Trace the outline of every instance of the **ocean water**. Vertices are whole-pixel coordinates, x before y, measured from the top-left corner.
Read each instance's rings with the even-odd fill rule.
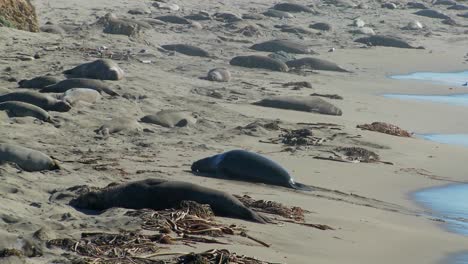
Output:
[[[430,209],[435,217],[445,220],[444,226],[450,231],[458,233],[463,235],[468,236],[468,184],[451,184],[449,185],[425,189],[413,193],[413,197],[415,201],[425,208]],[[467,243],[467,250],[468,248],[468,241]]]
[[[468,237],[468,184],[453,184],[444,186],[425,189],[416,192],[412,194],[414,200],[423,207],[431,211],[431,216],[444,220],[442,224],[448,231],[457,233]],[[426,72],[419,72],[403,75],[389,76],[393,79],[404,80],[415,80],[428,81],[441,84],[463,86],[468,83],[468,70],[461,72],[444,73]],[[444,95],[421,95],[399,94],[384,94],[385,97],[403,100],[422,101],[437,103],[442,103],[461,106],[468,106],[468,90],[466,94]],[[468,134],[425,134],[416,136],[439,143],[458,145],[468,147]],[[450,255],[440,263],[442,264],[468,264],[468,251]]]
[[[468,134],[418,134],[416,136],[429,140],[440,143],[447,144],[458,145],[466,147],[468,147]],[[467,199],[467,203],[468,205],[468,201]]]
[[[393,79],[404,80],[414,80],[429,81],[442,84],[453,85],[458,85],[460,86],[468,82],[468,71],[463,71],[459,72],[450,72],[446,73],[430,72],[417,72],[404,75],[394,75],[389,77]]]
[[[391,98],[403,100],[416,101],[431,102],[438,103],[442,103],[460,106],[468,106],[468,94],[441,95],[419,95],[399,94],[384,94],[383,96],[387,98]]]

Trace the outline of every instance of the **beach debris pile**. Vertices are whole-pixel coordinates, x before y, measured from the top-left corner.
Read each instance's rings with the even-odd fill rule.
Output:
[[[338,147],[333,150],[327,150],[322,152],[330,153],[334,156],[329,156],[325,157],[321,156],[316,156],[313,158],[317,159],[328,160],[342,162],[358,163],[362,162],[367,163],[373,163],[380,162],[392,165],[393,164],[389,162],[385,162],[381,161],[379,155],[372,151],[359,147]]]
[[[274,220],[285,222],[293,223],[315,228],[322,230],[335,230],[334,228],[324,224],[320,224],[306,223],[304,216],[305,214],[310,212],[301,208],[296,206],[290,207],[284,205],[280,203],[274,201],[256,200],[251,197],[247,195],[242,196],[234,195],[237,198],[246,206],[250,208],[255,211],[283,217],[285,219],[276,219]]]
[[[381,161],[379,155],[372,151],[359,147],[339,147],[334,150],[336,151],[343,154],[342,157],[344,159],[355,162],[355,161],[360,162],[364,162],[369,163]]]
[[[179,208],[175,209],[169,209],[158,211],[147,209],[126,212],[126,215],[140,218],[143,221],[142,228],[146,230],[157,231],[165,236],[158,241],[161,243],[172,244],[176,241],[182,241],[185,243],[195,243],[199,242],[206,243],[226,244],[215,239],[208,238],[205,236],[214,237],[221,237],[225,235],[235,235],[245,231],[239,227],[232,225],[228,226],[217,222],[213,219],[214,213],[208,204],[200,204],[193,201],[182,201]],[[175,233],[176,237],[171,237],[170,233]]]
[[[137,232],[121,232],[116,234],[108,233],[100,233],[81,233],[81,240],[76,240],[67,238],[63,239],[55,239],[47,241],[46,246],[49,248],[57,247],[67,251],[71,251],[81,256],[86,257],[84,263],[148,263],[141,260],[146,259],[149,254],[153,255],[163,249],[155,243],[160,239],[160,235],[144,235]]]
[[[272,263],[241,255],[238,255],[229,251],[226,249],[213,249],[198,254],[194,253],[187,254],[179,257],[176,263],[181,264],[185,263],[189,264],[193,264],[197,263],[206,264],[230,263],[255,264],[272,264]]]
[[[47,247],[57,247],[76,253],[84,258],[78,259],[74,259],[74,263],[94,263],[105,264],[109,263],[134,264],[152,263],[163,264],[203,263],[204,264],[233,263],[256,264],[269,264],[269,262],[262,261],[257,259],[233,253],[225,249],[214,249],[199,253],[165,252],[160,251],[167,248],[157,246],[154,242],[156,236],[138,234],[133,232],[113,234],[97,233],[83,233],[81,240],[63,239],[58,239],[47,241]],[[167,259],[167,256],[179,256],[175,257]]]
[[[250,208],[256,211],[271,214],[278,215],[289,219],[293,219],[297,221],[304,221],[304,215],[307,211],[299,207],[289,207],[285,206],[280,203],[272,201],[256,200],[251,197],[247,195],[239,196],[241,195],[233,195],[237,198],[245,205]]]
[[[260,142],[267,143],[277,144],[281,143],[287,146],[303,147],[306,146],[318,146],[325,142],[326,138],[315,137],[311,129],[307,128],[303,128],[299,129],[282,129],[283,132],[276,138],[272,138],[265,141]]]
[[[374,122],[370,124],[367,124],[359,125],[356,127],[365,130],[373,131],[387,134],[402,137],[412,137],[412,133],[409,132],[400,128],[400,127],[388,123],[382,122]]]

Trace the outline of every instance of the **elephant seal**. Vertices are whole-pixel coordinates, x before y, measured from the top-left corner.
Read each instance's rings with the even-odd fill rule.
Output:
[[[0,103],[8,101],[16,101],[28,103],[39,107],[45,110],[49,111],[66,112],[71,109],[71,105],[68,103],[40,93],[32,91],[22,91],[20,92],[14,92],[6,94],[0,96]]]
[[[251,68],[260,68],[267,69],[275,71],[285,72],[289,71],[289,69],[287,65],[283,62],[269,57],[256,55],[252,55],[248,56],[238,56],[231,59],[230,64],[236,66]]]
[[[450,17],[436,10],[430,9],[422,9],[424,10],[420,10],[414,13],[413,14],[417,15],[431,18],[444,19],[450,19]]]
[[[461,17],[468,18],[468,12],[466,12],[462,14],[457,14],[457,16]]]
[[[202,49],[191,45],[183,44],[171,44],[169,45],[162,45],[161,47],[165,49],[170,51],[174,51],[180,53],[190,56],[208,57],[212,57],[208,54],[210,53]]]
[[[119,94],[115,92],[104,82],[100,80],[91,79],[83,78],[71,78],[59,82],[55,84],[47,86],[39,91],[42,93],[63,93],[73,88],[86,88],[95,90],[102,94],[103,92],[112,96],[119,96]]]
[[[468,6],[466,5],[460,4],[457,4],[453,5],[447,8],[449,10],[468,10]]]
[[[185,18],[179,16],[173,15],[167,15],[163,16],[159,16],[154,19],[156,19],[167,23],[180,24],[189,24],[193,23],[189,20]]]
[[[110,134],[122,132],[137,132],[142,130],[142,128],[140,124],[136,120],[132,118],[122,117],[116,117],[106,122],[99,128],[93,131],[96,133],[102,135],[106,137],[110,135]]]
[[[36,171],[53,170],[60,169],[60,168],[56,160],[53,159],[47,155],[39,151],[13,144],[5,143],[0,143],[0,164],[10,162],[17,164],[23,170],[31,172]]]
[[[66,33],[66,32],[63,28],[58,25],[52,24],[47,24],[45,25],[40,27],[40,31],[42,32],[51,33],[49,34],[65,35]]]
[[[87,78],[105,80],[118,80],[123,79],[124,75],[124,71],[114,62],[110,60],[106,59],[99,59],[92,62],[82,64],[72,69],[64,71],[63,73],[72,76],[76,78]]]
[[[293,3],[280,3],[275,5],[274,5],[273,9],[282,11],[287,12],[293,12],[298,13],[296,12],[314,13],[318,13],[309,7],[304,5]]]
[[[141,118],[141,122],[155,124],[165,127],[169,128],[178,127],[183,127],[195,124],[197,120],[192,113],[187,111],[167,110],[163,110],[153,115],[147,115]]]
[[[382,46],[399,48],[418,49],[424,49],[424,47],[420,46],[419,47],[415,47],[409,44],[405,41],[399,38],[391,36],[375,35],[371,36],[369,36],[356,39],[354,42],[362,43],[367,45],[376,46]]]
[[[316,23],[309,25],[309,28],[311,28],[324,31],[329,31],[333,28],[332,27],[329,23],[317,22],[319,23]]]
[[[194,172],[205,173],[218,178],[224,178],[252,182],[256,182],[303,190],[312,190],[310,187],[300,183],[296,183],[287,171],[279,164],[259,154],[243,150],[232,150],[227,152],[198,160],[192,164],[191,169]]]
[[[220,216],[242,219],[260,223],[267,223],[267,218],[262,216],[243,205],[238,199],[228,193],[185,182],[175,181],[168,181],[157,179],[147,179],[145,180],[132,182],[115,186],[108,187],[98,191],[91,191],[81,195],[70,201],[70,205],[79,209],[98,210],[99,211],[114,207],[119,207],[131,209],[140,209],[147,208],[157,210],[170,209],[178,206],[183,201],[193,201],[202,204],[209,204],[215,215]]]
[[[282,25],[276,25],[273,27],[278,28],[280,28],[282,32],[285,32],[299,34],[306,34],[310,35],[312,34],[316,34],[317,32],[300,26]]]
[[[282,51],[284,52],[298,54],[317,54],[317,53],[313,51],[310,47],[301,43],[288,40],[276,39],[277,40],[272,40],[252,45],[250,48],[251,49],[259,51],[274,52]]]
[[[315,58],[309,57],[305,57],[307,58],[303,58],[287,61],[286,63],[289,68],[308,68],[314,70],[330,71],[343,72],[351,72],[347,70],[332,62],[326,60]]]
[[[26,79],[19,81],[18,84],[20,88],[26,88],[41,89],[47,86],[55,84],[59,82],[60,81],[58,78],[50,76],[39,76],[41,77],[36,77],[28,80]]]
[[[309,112],[313,112],[321,114],[341,116],[342,112],[339,108],[328,102],[320,98],[298,97],[273,97],[271,98],[267,98],[257,102],[252,103],[255,105],[266,107],[276,108],[290,110]]]
[[[38,119],[42,121],[47,122],[53,123],[50,116],[47,111],[37,106],[28,103],[16,101],[8,101],[0,103],[0,110],[6,111],[9,117],[23,117],[30,116]]]
[[[214,68],[209,71],[206,78],[207,80],[219,82],[229,82],[231,78],[231,74],[228,69],[224,68]]]
[[[283,11],[273,9],[269,9],[261,14],[265,15],[264,16],[280,18],[280,19],[287,18],[294,18],[294,17],[291,13]]]
[[[72,105],[74,105],[78,103],[79,102],[94,103],[100,100],[101,98],[101,94],[97,91],[92,89],[84,88],[73,88],[68,90],[64,93],[63,94],[59,94],[58,99],[66,102]]]

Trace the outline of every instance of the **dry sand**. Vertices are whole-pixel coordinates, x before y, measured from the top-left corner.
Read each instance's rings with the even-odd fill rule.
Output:
[[[357,129],[355,125],[377,121],[388,122],[416,132],[468,133],[468,108],[438,104],[405,102],[381,97],[381,93],[460,93],[463,88],[388,79],[387,75],[418,71],[449,71],[466,69],[467,27],[441,24],[441,20],[412,15],[413,9],[384,9],[379,2],[365,1],[369,9],[336,7],[315,2],[319,15],[300,13],[291,19],[265,18],[257,21],[248,20],[232,25],[216,21],[200,21],[203,29],[174,24],[155,26],[134,37],[106,34],[98,27],[87,26],[110,11],[118,16],[139,19],[170,13],[153,7],[151,1],[102,0],[35,0],[35,5],[42,25],[49,21],[67,27],[67,34],[31,33],[0,27],[0,59],[1,69],[0,92],[16,91],[17,84],[6,80],[12,76],[18,80],[49,74],[62,78],[61,71],[93,59],[92,52],[103,45],[116,54],[128,52],[136,55],[128,60],[115,60],[126,73],[126,79],[111,83],[123,97],[107,97],[94,104],[79,104],[67,113],[50,112],[61,127],[25,118],[0,117],[2,142],[14,142],[47,153],[61,161],[63,170],[53,172],[21,172],[9,165],[0,166],[0,248],[21,248],[25,240],[32,240],[43,252],[42,256],[24,259],[28,263],[50,263],[54,260],[66,261],[63,250],[45,248],[44,243],[29,238],[40,228],[46,227],[50,238],[79,238],[82,232],[95,231],[115,232],[121,229],[137,229],[138,225],[122,214],[127,210],[112,209],[100,215],[88,215],[74,209],[63,200],[53,198],[52,192],[83,184],[102,187],[110,183],[145,179],[150,177],[191,182],[237,194],[247,194],[257,199],[271,200],[312,211],[306,217],[306,222],[326,224],[337,229],[324,231],[294,224],[264,225],[226,218],[221,221],[245,226],[252,235],[272,245],[269,249],[242,238],[228,238],[229,246],[197,243],[196,248],[179,245],[165,251],[199,251],[211,248],[227,248],[235,252],[277,263],[437,263],[447,254],[466,249],[466,237],[446,232],[409,198],[409,193],[420,188],[468,180],[465,167],[468,150],[457,146],[442,145],[415,138],[403,138]],[[189,171],[192,161],[237,147],[263,153],[288,169],[299,182],[322,188],[310,193],[296,192],[277,187],[193,176]],[[319,57],[335,62],[354,73],[319,72],[302,75],[230,66],[228,62],[234,56],[250,54],[267,54],[247,49],[253,44],[275,38],[288,38],[311,44]],[[320,146],[294,151],[282,151],[285,146],[258,142],[278,136],[279,131],[258,130],[247,133],[236,128],[259,120],[268,121],[279,120],[282,127],[303,128],[296,123],[326,122],[340,125],[341,130],[313,129],[317,136],[326,137],[338,132],[346,133]],[[192,127],[166,128],[142,123],[141,128],[110,135],[106,140],[92,132],[114,117],[127,117],[135,120],[163,109],[188,110],[198,114],[200,120]],[[343,116],[330,116],[255,106],[249,104],[269,95],[308,95],[314,92],[341,95],[345,100],[328,100],[343,110]],[[352,40],[357,37],[349,33],[351,20],[359,16],[378,33],[397,35],[427,48],[423,50],[379,47],[365,48]],[[182,8],[171,13],[186,15],[203,10],[210,12],[260,13],[274,5],[273,1],[240,1],[173,1]],[[331,146],[361,146],[373,151],[394,165],[378,163],[346,163],[313,159]],[[197,45],[214,54],[214,58],[192,57],[180,54],[171,55],[160,51],[159,45],[177,43]],[[320,35],[298,35],[279,31],[274,25],[287,24],[307,27],[311,22],[329,22],[333,29]],[[229,83],[216,83],[201,79],[211,68],[227,67],[233,76]],[[310,81],[314,88],[294,90],[276,85],[291,81]],[[246,25],[257,23],[260,35],[249,37],[235,32]],[[399,29],[416,18],[427,27],[420,31],[407,31]],[[463,11],[452,11],[441,5],[433,7],[451,15],[461,24],[467,24],[466,19],[454,16]],[[128,15],[127,10],[146,7],[152,11],[152,15]],[[22,62],[15,57],[40,54],[40,59]],[[244,43],[220,40],[220,37],[248,41]],[[81,162],[95,158],[100,166]],[[222,98],[209,97],[213,91],[221,94]],[[151,64],[141,63],[137,58],[151,60]],[[147,55],[138,55],[144,49]]]

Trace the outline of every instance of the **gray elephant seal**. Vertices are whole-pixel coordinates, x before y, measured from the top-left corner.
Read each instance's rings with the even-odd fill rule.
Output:
[[[101,93],[105,93],[114,96],[119,96],[119,94],[115,92],[110,88],[108,84],[100,80],[81,78],[71,78],[59,82],[55,84],[48,86],[39,91],[42,93],[63,93],[73,88],[86,88],[95,90]]]
[[[272,40],[252,45],[250,48],[254,50],[260,51],[273,52],[283,51],[284,52],[298,54],[317,54],[316,52],[312,50],[309,46],[294,41],[278,39],[276,40]]]
[[[328,102],[320,98],[300,97],[273,97],[271,98],[267,98],[257,102],[252,103],[255,105],[267,107],[307,112],[312,112],[321,114],[342,116],[342,112],[339,108]]]
[[[53,123],[50,116],[47,111],[37,106],[27,103],[16,101],[9,101],[0,103],[0,110],[6,111],[9,117],[25,117],[30,116],[38,119],[45,122],[49,122]]]
[[[172,44],[168,45],[162,45],[161,47],[165,49],[170,51],[174,51],[180,53],[190,56],[209,57],[211,57],[209,53],[203,49],[191,45],[183,44]]]
[[[224,68],[214,68],[216,69],[211,69],[208,73],[206,79],[212,81],[222,82],[226,82],[230,81],[231,77],[231,74],[228,69]]]
[[[369,36],[356,39],[354,42],[362,43],[367,45],[376,46],[382,46],[399,48],[418,49],[424,49],[424,47],[420,46],[419,47],[415,47],[409,44],[405,41],[399,38],[391,36],[375,35],[371,36]]]
[[[60,169],[58,163],[53,159],[47,155],[39,151],[31,149],[17,145],[5,143],[0,143],[0,164],[8,162],[14,163],[18,165],[23,170],[32,172],[35,171],[51,170]]]
[[[16,101],[28,103],[39,107],[45,110],[49,111],[66,112],[71,109],[71,105],[68,103],[40,93],[32,91],[22,91],[20,92],[14,92],[6,94],[0,96],[0,103],[8,101]]]
[[[249,55],[251,56],[238,56],[231,59],[230,64],[236,66],[251,68],[257,68],[268,69],[274,71],[286,72],[290,70],[289,69],[288,67],[284,62],[265,56],[253,55]]]
[[[63,73],[78,78],[87,78],[105,80],[118,80],[123,79],[124,75],[124,71],[114,62],[110,60],[106,59],[99,59],[92,62],[82,64],[72,69],[64,71]]]
[[[191,21],[185,18],[179,16],[173,15],[166,15],[164,16],[159,16],[154,19],[156,19],[167,23],[180,24],[188,24],[188,25],[192,23]]]
[[[193,113],[187,111],[167,110],[163,110],[153,115],[147,115],[141,118],[141,122],[160,125],[161,126],[169,128],[178,127],[184,127],[195,124],[197,120]]]
[[[55,84],[59,82],[60,81],[58,78],[50,76],[39,76],[41,77],[36,77],[32,79],[27,80],[27,79],[19,81],[18,84],[20,88],[26,88],[41,89],[47,86]]]
[[[183,201],[193,201],[202,204],[209,204],[215,215],[242,219],[260,223],[266,223],[266,218],[244,206],[238,199],[227,193],[193,184],[185,182],[173,181],[167,181],[156,179],[148,179],[146,180],[133,182],[105,188],[99,191],[86,193],[70,201],[70,205],[80,209],[97,210],[103,210],[114,207],[120,207],[132,209],[140,209],[147,208],[157,210],[170,209],[178,206]]]
[[[265,15],[264,16],[280,18],[280,19],[287,18],[294,18],[294,17],[291,13],[283,11],[273,9],[269,9],[261,14]]]
[[[288,172],[279,164],[261,155],[243,150],[233,150],[227,152],[202,159],[197,161],[192,164],[191,169],[193,172],[206,173],[215,177],[252,182],[257,182],[303,190],[312,190],[311,188],[303,184],[295,182]]]
[[[305,58],[298,59],[287,61],[286,64],[287,64],[289,68],[307,68],[315,70],[331,71],[344,72],[351,72],[343,68],[332,62],[321,59],[309,57]]]
[[[316,11],[315,11],[309,7],[304,5],[293,3],[281,3],[274,5],[273,9],[288,12],[299,12],[312,13],[316,13]]]
[[[424,10],[420,10],[414,13],[413,14],[417,15],[431,18],[444,19],[450,19],[450,17],[436,10],[430,9],[422,9]]]

